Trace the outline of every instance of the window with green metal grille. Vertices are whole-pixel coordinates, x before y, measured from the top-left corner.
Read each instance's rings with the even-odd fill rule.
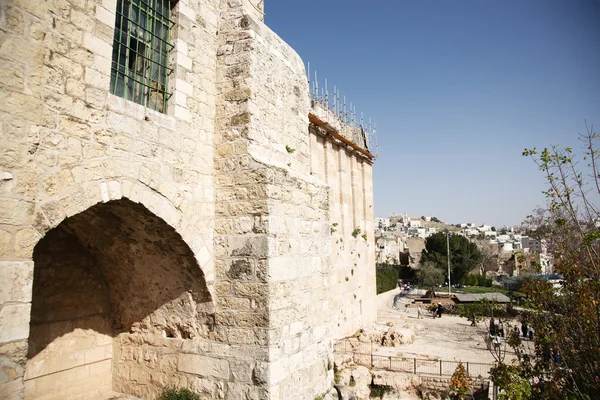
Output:
[[[174,24],[170,19],[171,5],[171,0],[117,0],[116,20],[113,47],[110,92],[114,94],[160,112],[166,112],[167,102],[170,95],[168,91],[168,78],[172,71],[168,66],[169,54],[173,47],[170,41],[170,31]]]

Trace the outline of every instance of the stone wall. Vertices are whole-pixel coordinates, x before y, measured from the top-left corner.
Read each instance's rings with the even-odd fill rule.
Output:
[[[323,309],[327,302],[327,278],[330,274],[327,188],[309,174],[308,105],[308,89],[302,62],[289,46],[251,15],[244,12],[243,2],[237,2],[238,6],[227,9],[223,21],[218,63],[219,89],[223,94],[217,110],[217,209],[215,251],[217,262],[217,291],[229,305],[216,314],[223,322],[223,334],[228,340],[245,344],[256,349],[254,383],[263,383],[268,389],[268,396],[273,399],[312,398],[326,391],[330,385],[332,372],[328,370],[327,360],[331,357],[330,321]]]
[[[375,300],[371,163],[339,144],[308,129],[311,109],[303,63],[296,53],[262,23],[262,2],[242,0],[178,0],[173,9],[171,97],[164,115],[109,93],[116,0],[17,0],[0,4],[0,75],[0,256],[0,397],[11,399],[92,396],[109,388],[152,400],[164,386],[187,387],[207,398],[252,399],[307,399],[325,393],[332,385],[332,339],[352,332],[375,316]]]
[[[331,290],[329,296],[333,334],[336,339],[354,334],[361,326],[374,322],[376,315],[376,307],[374,225],[372,177],[372,160],[331,136],[327,130],[311,125],[309,132],[311,143],[311,174],[329,186],[329,227],[331,234],[331,253],[332,273],[330,284]],[[343,125],[336,128],[341,132],[345,131]]]
[[[140,204],[174,230],[188,247],[207,292],[214,290],[214,262],[212,256],[214,229],[214,189],[213,140],[216,100],[216,35],[219,15],[215,1],[180,0],[174,5],[173,18],[177,21],[171,37],[175,46],[171,59],[174,70],[170,80],[173,93],[165,115],[109,94],[109,87],[116,0],[16,0],[0,3],[0,59],[2,78],[0,82],[0,294],[0,397],[10,399],[38,397],[34,387],[48,391],[53,390],[33,378],[43,375],[33,355],[26,367],[34,272],[33,249],[38,241],[67,218],[78,215],[97,204],[125,198]],[[124,344],[114,344],[114,357],[149,366],[156,362],[182,374],[174,380],[165,380],[166,376],[137,374],[104,365],[124,382],[131,381],[149,393],[167,384],[199,387],[203,376],[216,375],[210,368],[221,363],[221,358],[206,355],[204,375],[186,365],[189,357],[177,353],[198,355],[211,352],[200,350],[201,339],[165,338],[161,335],[139,332],[133,341],[136,351],[131,355]],[[170,349],[174,356],[163,357],[143,346]],[[51,350],[71,341],[65,336],[44,348]],[[41,260],[35,282],[44,285],[43,264]],[[78,353],[76,346],[55,356],[61,358]],[[33,319],[32,340],[37,339],[36,327],[40,321]],[[218,388],[212,383],[204,387],[216,396]],[[98,348],[80,349],[93,357]],[[79,335],[78,328],[71,322],[71,336]],[[44,384],[60,382],[55,373]],[[73,362],[88,366],[85,356]],[[218,374],[225,381],[231,378],[219,369]],[[100,326],[88,330],[104,335]],[[82,367],[85,377],[90,377],[90,368]],[[32,315],[37,316],[35,296]],[[83,376],[76,376],[75,381],[86,382]]]

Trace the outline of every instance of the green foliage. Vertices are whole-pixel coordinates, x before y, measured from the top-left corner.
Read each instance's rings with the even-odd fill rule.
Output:
[[[354,238],[358,237],[359,234],[360,236],[361,231],[360,227],[357,227],[353,230],[352,235]]]
[[[498,400],[526,400],[531,398],[532,394],[532,390],[530,382],[523,376],[523,369],[516,363],[511,364],[497,363],[490,371],[491,376],[493,381],[501,390],[498,396]]]
[[[488,317],[498,316],[504,314],[501,312],[502,308],[495,302],[491,302],[485,299],[476,302],[468,304],[462,304],[455,306],[455,310],[459,316],[467,319],[471,322],[479,322]]]
[[[383,266],[378,266],[376,269],[376,290],[378,294],[394,289],[398,286],[399,275],[397,266],[388,265]]]
[[[349,386],[352,387],[356,386],[356,382],[354,376],[351,375],[349,381]]]
[[[484,275],[474,274],[468,274],[461,279],[456,282],[466,285],[472,286],[491,287],[492,285],[492,279],[488,278],[487,279]]]
[[[340,384],[341,380],[341,372],[334,364],[334,383],[336,384]],[[338,325],[339,327],[339,324]]]
[[[293,154],[291,153],[295,152],[295,149],[290,147],[289,145],[286,145],[286,150],[289,154]]]
[[[361,235],[364,240],[367,241],[367,234],[365,233]]]
[[[391,386],[385,385],[377,385],[372,383],[369,387],[370,389],[370,393],[369,397],[372,398],[381,398],[387,393],[391,392],[393,388]]]
[[[432,288],[444,282],[444,277],[443,273],[434,263],[428,262],[421,266],[415,273],[417,280],[421,286],[428,288]]]
[[[179,389],[169,388],[165,388],[156,400],[200,400],[200,395],[196,394],[185,388]]]
[[[453,282],[458,282],[475,268],[477,267],[482,258],[481,252],[475,243],[470,242],[466,237],[457,234],[451,233],[449,237],[450,257],[451,272],[452,276],[451,278]],[[438,232],[428,237],[425,242],[425,249],[422,256],[421,263],[431,262],[441,270],[447,271],[447,258],[448,254],[447,249],[447,238],[445,232]]]

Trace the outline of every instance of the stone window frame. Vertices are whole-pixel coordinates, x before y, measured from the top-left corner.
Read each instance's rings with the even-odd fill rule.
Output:
[[[174,71],[168,82],[167,91],[172,94],[168,101],[166,112],[159,112],[111,93],[110,88],[110,82],[102,85],[108,92],[108,104],[109,108],[126,114],[139,120],[150,118],[159,120],[161,125],[174,126],[176,120],[187,122],[192,122],[192,114],[187,104],[187,98],[194,96],[194,86],[181,77],[182,71],[191,70],[193,61],[189,54],[189,46],[188,42],[179,38],[180,20],[182,14],[192,21],[196,21],[196,11],[188,5],[190,0],[171,0],[171,16],[175,23],[171,30],[170,40],[175,47],[169,52],[169,64]],[[107,76],[107,80],[110,81],[112,54],[112,37],[110,44],[103,41],[94,35],[85,33],[84,38],[84,47],[104,60],[101,69]],[[117,0],[102,0],[102,6],[97,7],[96,19],[115,30]]]
[[[113,45],[111,64],[110,93],[148,108],[163,113],[167,112],[169,100],[172,93],[169,89],[169,76],[173,75],[174,69],[170,64],[171,60],[170,55],[175,46],[170,40],[171,32],[175,26],[175,21],[171,20],[172,11],[177,1],[171,0],[116,0]]]

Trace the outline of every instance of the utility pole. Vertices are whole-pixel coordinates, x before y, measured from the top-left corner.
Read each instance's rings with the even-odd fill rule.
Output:
[[[446,232],[447,240],[447,253],[448,273],[448,286],[449,300],[451,297],[451,277],[450,260],[450,256],[449,237],[449,231]]]

